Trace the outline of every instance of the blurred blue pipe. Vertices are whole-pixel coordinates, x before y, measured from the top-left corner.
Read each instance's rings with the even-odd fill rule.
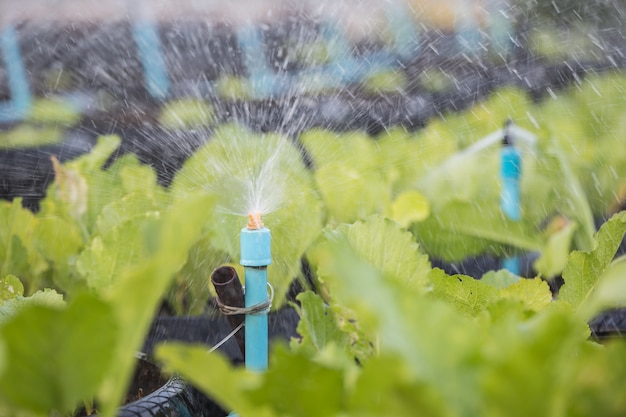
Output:
[[[502,187],[500,203],[504,214],[512,221],[521,221],[520,195],[521,161],[521,156],[519,150],[514,146],[510,131],[511,122],[507,122],[504,130],[503,145],[501,151],[501,173]],[[502,267],[519,276],[521,271],[519,258],[516,255],[504,260]]]
[[[0,103],[0,122],[9,122],[22,119],[27,115],[31,105],[32,99],[20,50],[18,37],[15,30],[12,26],[8,26],[0,32],[0,47],[5,65],[11,96],[10,102]]]
[[[408,10],[408,6],[404,2],[400,2],[388,8],[387,15],[390,30],[394,41],[394,50],[400,58],[406,60],[411,58],[417,54],[419,47],[420,36],[417,30],[412,11]]]
[[[264,227],[253,229],[246,227],[240,232],[241,257],[240,264],[245,267],[245,307],[250,308],[264,303],[268,300],[267,283],[267,266],[272,263],[271,254],[271,235],[270,230]],[[267,369],[268,365],[268,310],[245,315],[245,362],[246,368],[255,371],[263,371]]]
[[[288,88],[284,79],[276,75],[270,66],[267,59],[265,51],[266,50],[262,34],[259,29],[251,25],[247,25],[238,31],[237,38],[238,43],[244,58],[244,62],[248,73],[248,77],[254,89],[254,95],[258,98],[263,98],[276,96]]]
[[[149,93],[156,99],[163,100],[168,96],[170,86],[170,82],[167,71],[161,48],[157,26],[155,23],[147,21],[138,21],[133,24],[133,36],[136,43],[142,64],[146,86]]]

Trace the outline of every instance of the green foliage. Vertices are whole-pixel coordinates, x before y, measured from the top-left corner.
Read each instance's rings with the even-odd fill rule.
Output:
[[[5,342],[7,366],[0,378],[0,398],[16,409],[30,410],[36,414],[43,415],[51,412],[66,413],[72,411],[81,401],[92,395],[112,363],[113,353],[111,346],[116,340],[116,323],[111,307],[91,294],[77,297],[65,308],[37,305],[25,307],[14,317],[6,321],[0,331],[0,336]]]
[[[594,293],[600,283],[604,273],[613,259],[626,230],[626,212],[621,212],[610,219],[601,227],[597,234],[593,250],[588,252],[580,251],[575,251],[570,254],[567,265],[563,272],[563,278],[565,282],[559,293],[559,299],[569,303],[574,308],[580,310],[583,317],[588,319],[598,312],[599,302],[595,300]],[[620,284],[615,280],[616,285]]]
[[[54,126],[34,126],[26,124],[21,124],[11,130],[0,132],[0,148],[25,148],[39,146],[52,145],[62,142],[64,138],[62,130]]]
[[[222,75],[216,82],[215,88],[218,96],[224,99],[239,100],[247,100],[253,98],[253,87],[248,79],[231,75]]]
[[[626,410],[626,405],[617,394],[626,376],[620,356],[626,353],[626,344],[621,342],[602,348],[589,341],[586,320],[576,314],[568,300],[553,301],[548,285],[540,279],[520,279],[503,270],[484,276],[484,282],[461,276],[448,276],[442,271],[422,265],[420,286],[411,279],[411,267],[390,268],[378,258],[381,251],[388,257],[400,250],[403,254],[387,263],[421,264],[419,253],[409,249],[399,229],[392,228],[382,233],[380,220],[373,219],[327,231],[311,257],[312,263],[328,290],[326,303],[317,295],[306,293],[299,296],[300,338],[291,341],[291,351],[277,344],[271,352],[269,371],[262,374],[249,372],[228,364],[220,355],[202,348],[169,343],[158,347],[157,354],[170,372],[178,372],[229,410],[234,410],[240,415],[286,416],[291,415],[381,415],[484,416],[571,415],[618,415]],[[597,251],[588,254],[589,263],[600,262],[624,233],[616,228],[621,219],[614,219],[597,236]],[[365,243],[375,234],[381,239],[376,253],[369,252]],[[354,348],[369,338],[371,349],[368,353]],[[616,261],[615,278],[623,269],[624,262]],[[568,268],[577,268],[577,259],[572,255]],[[343,321],[347,316],[353,327],[346,330]],[[598,277],[598,268],[584,272]],[[570,276],[572,282],[582,277]]]
[[[63,100],[52,98],[40,98],[35,100],[29,111],[28,120],[34,123],[43,124],[57,124],[61,126],[69,127],[75,125],[79,121],[81,116],[79,111],[71,104]]]
[[[408,85],[408,80],[405,72],[394,70],[377,71],[376,73],[370,75],[362,82],[362,86],[365,91],[371,94],[380,94],[401,93],[407,89]]]
[[[22,282],[18,278],[10,274],[0,280],[0,302],[4,302],[18,296],[22,296],[24,292],[24,288]]]
[[[215,112],[210,104],[200,100],[194,99],[187,99],[168,102],[161,110],[159,121],[162,126],[168,129],[180,129],[201,127],[205,126],[209,126],[213,124],[215,119]]]

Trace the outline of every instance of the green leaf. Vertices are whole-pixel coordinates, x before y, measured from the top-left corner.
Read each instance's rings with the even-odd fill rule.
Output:
[[[32,305],[22,310],[2,326],[0,334],[5,343],[6,349],[7,366],[0,378],[0,396],[17,410],[22,410],[40,414],[57,412],[64,413],[72,410],[81,401],[93,395],[110,366],[113,352],[111,347],[116,341],[116,323],[111,307],[94,295],[79,295],[64,309],[38,305]]]
[[[428,286],[427,277],[431,267],[427,256],[419,251],[419,246],[413,239],[412,235],[393,222],[380,216],[371,216],[365,220],[349,225],[341,225],[334,230],[327,230],[327,240],[334,240],[338,236],[342,236],[359,257],[365,261],[380,274],[389,279],[399,279],[412,287],[424,289]],[[319,275],[323,279],[335,266],[326,263],[327,258],[318,254],[313,249],[311,253],[313,262],[317,265]]]
[[[411,223],[421,221],[428,217],[430,213],[430,207],[426,198],[420,193],[414,190],[410,190],[402,193],[395,199],[391,205],[391,213],[389,217],[404,227],[408,227]]]
[[[565,225],[554,233],[549,236],[547,243],[539,258],[533,264],[534,269],[543,277],[547,279],[553,278],[562,272],[566,265],[572,243],[572,239],[577,227],[576,223],[567,221]]]
[[[483,351],[485,356],[479,382],[484,399],[483,403],[483,414],[496,416],[565,415],[562,410],[566,403],[572,375],[579,350],[585,341],[584,323],[579,323],[569,312],[552,309],[536,315],[526,321],[512,320],[504,320],[489,328],[489,334],[483,337]]]
[[[76,281],[75,264],[76,258],[84,246],[83,237],[81,231],[75,223],[67,221],[59,217],[44,217],[38,219],[34,228],[35,246],[42,255],[52,263],[52,268],[54,272],[52,276],[54,283],[67,291],[77,285]]]
[[[597,313],[610,308],[620,308],[626,306],[626,258],[622,257],[611,263],[599,278],[595,287],[585,302],[584,306],[585,316],[590,317]]]
[[[377,149],[364,132],[351,132],[340,134],[330,131],[319,129],[312,129],[300,135],[300,141],[306,150],[308,155],[311,159],[316,170],[320,169],[326,164],[338,162],[354,168],[359,167],[359,172],[366,173],[372,168],[378,165]]]
[[[552,294],[548,285],[547,282],[539,278],[535,278],[533,279],[522,279],[500,290],[500,296],[507,299],[511,299],[521,301],[524,305],[526,309],[533,311],[540,311],[549,305],[552,301]]]
[[[45,261],[36,248],[36,241],[34,235],[34,231],[37,220],[31,212],[21,206],[21,199],[16,199],[12,203],[0,202],[0,276],[11,274],[18,276],[23,280],[27,293],[34,291],[33,287],[39,277],[47,268]]]
[[[613,259],[617,249],[626,231],[626,211],[615,215],[602,225],[595,237],[594,249],[589,252],[575,251],[570,254],[567,264],[563,272],[563,278],[565,282],[559,292],[559,299],[569,303],[576,309],[583,308],[599,279]],[[587,314],[593,314],[593,311],[586,311]]]
[[[431,216],[424,220],[413,225],[412,229],[420,242],[428,253],[447,261],[457,261],[489,250],[493,252],[498,248],[515,247],[531,251],[539,251],[542,247],[542,237],[536,230],[536,226],[521,222],[508,221],[501,212],[498,204],[487,201],[478,200],[473,202],[451,202],[440,208],[433,207]]]
[[[181,129],[198,127],[211,125],[215,119],[215,112],[211,105],[201,100],[195,99],[184,99],[167,102],[162,109],[159,118],[160,124],[167,129]]]
[[[403,71],[386,70],[384,71],[379,71],[367,77],[362,83],[362,87],[370,94],[377,94],[402,93],[406,89],[408,82],[406,75]]]
[[[81,116],[79,111],[76,108],[66,101],[56,98],[40,98],[35,100],[29,111],[28,120],[35,123],[46,124],[57,124],[68,127],[74,125],[79,121]]]
[[[493,287],[471,277],[462,275],[457,275],[449,276],[439,269],[434,269],[430,275],[430,278],[434,284],[434,288],[433,295],[451,304],[463,314],[471,317],[476,316],[485,310],[493,302],[497,299],[497,290]]]
[[[418,415],[423,416],[449,416],[454,415],[450,408],[432,385],[420,380],[406,365],[402,359],[396,356],[388,355],[375,356],[363,365],[363,370],[358,379],[355,387],[348,399],[352,415],[367,416],[381,416],[385,415],[402,416]]]
[[[316,352],[322,351],[328,344],[333,343],[345,348],[349,345],[350,341],[349,335],[343,332],[338,326],[335,315],[330,306],[326,305],[321,297],[312,292],[308,291],[298,295],[297,299],[300,304],[297,308],[300,318],[297,328],[297,332],[301,336],[301,340],[297,343],[292,343],[292,347],[300,349],[306,348]]]
[[[228,254],[230,258],[223,260],[239,259],[239,237],[241,229],[247,225],[247,215],[256,211],[261,213],[265,226],[272,231],[272,249],[273,263],[268,268],[268,277],[275,290],[275,307],[279,307],[284,301],[284,296],[291,282],[300,272],[300,260],[305,251],[321,231],[321,205],[310,172],[306,169],[299,151],[286,137],[273,134],[261,135],[233,125],[218,128],[212,139],[187,160],[176,176],[171,187],[173,198],[182,198],[190,192],[199,191],[213,197],[217,204],[208,224],[213,232],[211,242],[215,250]]]
[[[21,281],[15,276],[10,274],[0,280],[0,305],[5,301],[12,299],[19,296],[23,296],[24,291],[24,287]]]
[[[41,146],[57,144],[65,139],[62,129],[54,126],[34,126],[25,124],[21,124],[11,130],[0,132],[0,148],[4,149],[19,148],[24,148]]]
[[[30,296],[26,297],[20,296],[14,297],[0,304],[0,325],[18,313],[22,309],[31,305],[38,305],[56,308],[63,307],[65,303],[62,295],[51,289],[44,289],[36,292]]]
[[[488,271],[481,277],[480,281],[485,284],[489,285],[499,290],[507,287],[521,280],[521,277],[518,276],[508,271],[508,270],[503,269],[496,271]]]
[[[135,265],[125,269],[115,278],[115,284],[101,291],[113,307],[118,322],[123,324],[120,328],[118,342],[114,349],[114,360],[116,367],[109,370],[99,392],[98,397],[102,406],[103,416],[113,416],[122,400],[129,381],[132,375],[134,353],[140,349],[147,333],[155,311],[164,294],[173,281],[175,275],[182,267],[192,246],[198,241],[203,231],[201,225],[205,225],[215,206],[215,200],[210,196],[191,192],[186,198],[175,201],[165,212],[160,221],[152,225],[152,242],[144,242],[143,248],[138,246],[137,250],[145,250],[148,255]],[[141,294],[141,302],[137,302],[137,294]]]
[[[348,223],[365,218],[370,215],[385,213],[390,202],[390,189],[383,177],[375,172],[369,172],[352,164],[344,162],[331,162],[317,169],[315,173],[315,180],[330,218],[337,223]]]
[[[263,384],[249,393],[249,399],[262,408],[273,408],[276,414],[288,416],[335,416],[337,412],[342,409],[345,401],[345,385],[343,369],[314,360],[301,351],[289,352],[283,345],[277,345],[272,352],[272,364],[265,373],[263,380]],[[298,382],[285,384],[285,380]]]

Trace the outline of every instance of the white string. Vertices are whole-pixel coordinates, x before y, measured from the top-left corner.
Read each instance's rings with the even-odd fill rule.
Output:
[[[241,323],[232,331],[224,338],[218,343],[209,350],[209,352],[213,352],[223,345],[225,343],[230,339],[244,326],[245,322],[244,320],[242,323]]]
[[[239,307],[229,306],[222,303],[222,302],[217,295],[215,299],[219,309],[223,314],[228,315],[239,315],[252,314],[267,313],[271,308],[274,296],[274,290],[271,284],[267,281],[267,285],[269,289],[268,298],[264,302],[248,307]],[[244,291],[245,293],[245,286]]]

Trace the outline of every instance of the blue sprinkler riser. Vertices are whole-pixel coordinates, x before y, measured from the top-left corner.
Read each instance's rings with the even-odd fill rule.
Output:
[[[268,297],[267,286],[267,266],[272,263],[271,254],[271,234],[269,229],[263,227],[259,229],[253,229],[243,228],[240,234],[241,254],[240,262],[245,268],[245,307],[249,308],[266,302]],[[268,323],[267,311],[245,315],[245,364],[247,369],[255,371],[265,371],[268,366]]]
[[[246,314],[245,319],[245,364],[247,369],[254,371],[265,371],[268,367],[268,322],[267,311],[253,314]],[[264,303],[267,299],[268,295],[267,290],[267,271],[266,267],[245,267],[245,306],[250,307]]]
[[[502,209],[507,217],[512,220],[517,221],[521,220],[520,199],[521,156],[519,152],[514,146],[506,145],[502,148],[501,155],[501,177],[502,181],[501,204]]]
[[[9,26],[0,31],[0,48],[2,53],[2,57],[6,68],[8,81],[11,94],[11,101],[4,103],[0,103],[0,122],[9,122],[22,119],[27,115],[31,105],[32,100],[25,69],[22,59],[17,33],[13,27]]]
[[[140,21],[133,24],[133,34],[138,50],[144,72],[144,77],[147,89],[153,98],[163,100],[168,96],[170,86],[170,82],[167,71],[161,48],[157,26],[153,22]]]
[[[507,258],[505,258],[502,262],[502,268],[514,274],[519,276],[521,273],[521,266],[520,268],[521,262],[519,256],[511,256]]]
[[[521,221],[520,196],[521,158],[519,151],[513,145],[504,145],[501,151],[501,175],[502,183],[501,200],[500,204],[503,211],[508,218],[514,221]],[[519,258],[516,256],[511,256],[503,261],[502,267],[514,274],[519,275],[521,271]]]

